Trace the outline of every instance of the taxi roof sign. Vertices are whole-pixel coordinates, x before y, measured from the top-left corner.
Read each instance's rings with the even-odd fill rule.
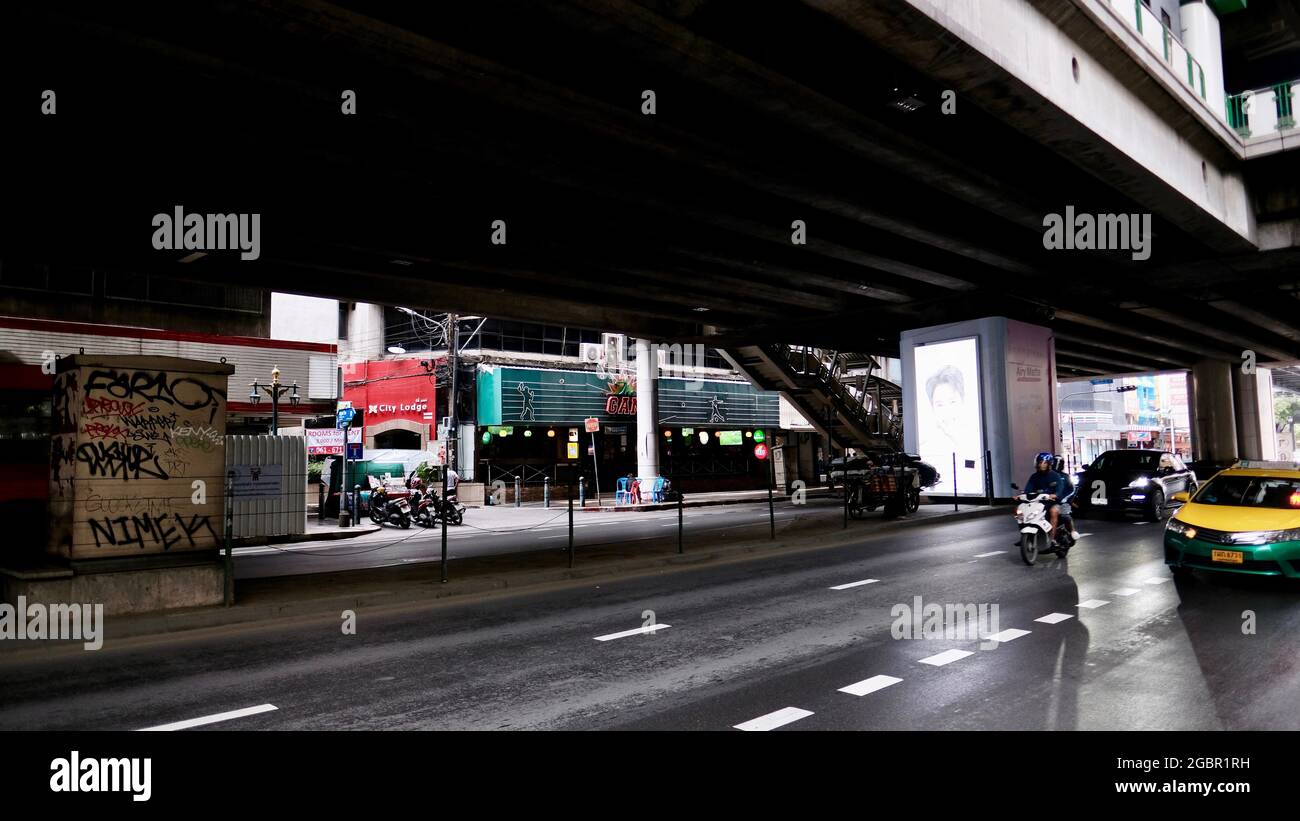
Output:
[[[1259,460],[1239,459],[1230,468],[1235,469],[1283,470],[1297,471],[1300,471],[1300,462]]]

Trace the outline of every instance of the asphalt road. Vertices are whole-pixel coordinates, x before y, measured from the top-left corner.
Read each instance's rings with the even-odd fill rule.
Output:
[[[1049,556],[1030,568],[1019,562],[1010,521],[991,517],[893,531],[849,546],[656,573],[614,582],[357,614],[357,635],[343,635],[340,618],[309,619],[270,627],[229,628],[153,642],[107,639],[104,650],[0,666],[0,729],[135,729],[203,719],[252,708],[263,710],[202,725],[198,729],[728,729],[739,725],[795,729],[1300,729],[1300,677],[1295,638],[1300,632],[1300,587],[1284,580],[1197,576],[1174,583],[1161,562],[1160,525],[1112,521],[1080,521],[1086,535],[1065,562]],[[894,638],[895,606],[912,605],[916,596],[935,604],[997,605],[997,625],[1003,642],[981,642],[978,633],[946,638]],[[1243,633],[1245,611],[1253,611],[1256,633]],[[1039,621],[1052,613],[1069,617],[1055,623]]]

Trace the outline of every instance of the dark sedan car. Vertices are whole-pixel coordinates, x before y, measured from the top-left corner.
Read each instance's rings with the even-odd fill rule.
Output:
[[[1075,515],[1086,515],[1103,511],[1139,511],[1151,520],[1160,520],[1167,515],[1170,501],[1176,492],[1192,493],[1197,487],[1197,477],[1176,454],[1159,450],[1129,449],[1105,451],[1073,477],[1078,493],[1072,501]]]

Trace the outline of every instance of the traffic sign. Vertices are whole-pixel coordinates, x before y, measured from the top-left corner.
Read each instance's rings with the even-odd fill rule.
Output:
[[[336,415],[338,427],[350,425],[354,418],[356,412],[354,408],[350,407],[339,408]]]
[[[1090,384],[1096,385],[1109,384],[1113,384],[1114,380],[1110,378],[1101,378],[1097,379],[1091,379]]]
[[[585,429],[587,433],[594,433],[599,431],[600,427],[599,419],[592,417],[584,419]]]

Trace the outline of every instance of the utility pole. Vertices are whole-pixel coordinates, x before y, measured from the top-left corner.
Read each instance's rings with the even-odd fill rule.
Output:
[[[1074,462],[1074,468],[1076,469],[1083,464],[1075,429],[1074,411],[1069,412],[1071,427],[1071,434],[1072,454]]]
[[[451,468],[459,474],[458,455],[458,446],[457,389],[459,361],[459,318],[457,314],[452,313],[448,314],[450,350],[450,367],[451,371],[449,383],[448,427],[447,436],[447,461]]]

